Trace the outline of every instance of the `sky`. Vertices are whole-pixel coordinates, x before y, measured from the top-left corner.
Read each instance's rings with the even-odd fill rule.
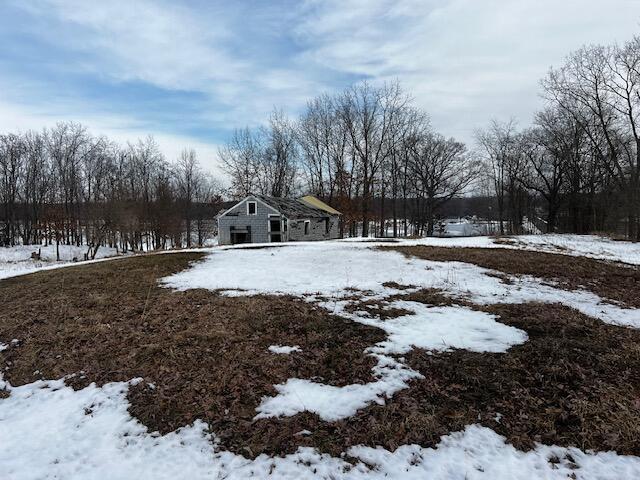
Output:
[[[306,102],[319,94],[336,92],[363,79],[374,84],[398,80],[419,107],[427,111],[436,130],[472,144],[475,131],[492,121],[514,118],[525,127],[541,104],[539,81],[552,65],[560,65],[567,54],[585,44],[623,42],[640,33],[640,0],[311,0],[307,1],[269,0],[224,1],[112,0],[107,2],[79,0],[0,0],[0,132],[15,132],[46,127],[65,120],[81,122],[95,134],[104,134],[122,143],[153,135],[167,159],[174,160],[183,148],[194,148],[206,169],[218,173],[217,147],[225,143],[235,128],[261,125],[275,107],[295,116],[304,110]]]

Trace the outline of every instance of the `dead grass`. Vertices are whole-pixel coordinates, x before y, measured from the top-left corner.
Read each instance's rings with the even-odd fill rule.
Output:
[[[191,253],[136,258],[44,272],[0,282],[0,298],[6,299],[0,312],[0,340],[20,339],[20,346],[0,353],[9,368],[3,375],[12,385],[20,385],[42,378],[57,378],[83,371],[72,382],[77,389],[91,382],[103,383],[141,377],[146,381],[130,391],[131,413],[151,429],[165,433],[199,419],[205,420],[230,448],[241,446],[245,433],[253,429],[251,421],[263,396],[276,394],[273,386],[291,377],[314,379],[337,386],[370,381],[374,360],[363,353],[365,348],[385,338],[381,331],[331,316],[324,310],[294,298],[265,296],[230,298],[206,291],[173,292],[157,285],[158,278],[183,269],[201,256]],[[277,356],[266,349],[273,344],[301,346],[303,352]],[[274,440],[267,435],[263,446],[255,448],[257,454]]]
[[[304,414],[289,418],[263,420],[255,424],[247,443],[252,444],[279,427],[287,434],[276,441],[289,452],[299,445],[313,446],[337,456],[350,446],[360,444],[383,447],[392,450],[404,444],[437,445],[442,435],[461,430],[470,424],[479,423],[495,430],[519,449],[528,450],[537,442],[596,450],[613,450],[623,454],[640,455],[640,424],[637,419],[640,412],[640,332],[604,324],[558,304],[489,305],[485,310],[500,315],[501,321],[527,331],[529,341],[502,354],[477,353],[461,350],[435,354],[416,349],[407,355],[409,365],[425,375],[425,379],[412,382],[410,388],[399,392],[384,406],[372,406],[347,419],[331,423],[321,422],[316,415]],[[285,437],[304,428],[314,433],[308,437]],[[267,451],[277,453],[283,451],[271,443]],[[412,301],[419,301],[420,295],[414,295]]]
[[[412,311],[402,308],[395,307],[391,304],[397,300],[413,301],[435,306],[444,306],[453,305],[455,301],[438,290],[432,288],[430,289],[423,289],[405,294],[400,294],[391,296],[384,299],[370,299],[362,300],[355,296],[349,300],[352,302],[345,306],[345,310],[350,313],[360,312],[364,312],[370,316],[383,320],[391,319],[412,314]],[[406,290],[412,287],[397,284],[393,282],[387,282],[385,286],[395,285],[392,288],[399,290]],[[456,300],[455,303],[461,304],[461,301]]]
[[[152,430],[167,432],[201,418],[221,440],[221,447],[252,457],[264,453],[281,455],[309,445],[337,456],[350,446],[361,444],[392,449],[409,442],[433,447],[442,436],[476,422],[489,426],[520,448],[528,449],[536,442],[640,455],[640,331],[607,325],[560,305],[495,305],[481,308],[500,316],[500,321],[527,331],[530,340],[502,354],[477,353],[461,350],[436,354],[416,350],[405,356],[410,366],[426,375],[383,405],[373,405],[340,422],[325,422],[309,412],[287,418],[252,421],[263,395],[274,395],[273,385],[292,377],[315,379],[335,385],[370,381],[373,362],[362,350],[384,338],[380,331],[332,316],[309,303],[292,298],[264,296],[229,298],[206,291],[173,292],[156,286],[158,278],[183,269],[202,255],[182,253],[120,260],[44,272],[0,282],[0,297],[5,301],[0,316],[0,342],[18,338],[21,344],[0,353],[6,377],[14,386],[31,382],[37,377],[56,378],[83,371],[85,376],[74,378],[75,386],[144,377],[144,382],[130,390],[131,413]],[[432,305],[451,304],[450,299],[433,289],[397,297]],[[289,355],[271,354],[268,345],[300,345],[303,351]],[[384,305],[367,302],[356,307],[377,315]],[[602,275],[595,266],[580,265],[574,271]],[[499,259],[490,262],[503,265],[504,251],[492,250]],[[503,268],[511,272],[526,269],[506,263]],[[473,258],[490,263],[485,251]],[[305,429],[313,432],[310,436],[295,435]],[[407,312],[389,311],[388,318]],[[453,253],[440,251],[440,259]]]
[[[640,268],[629,265],[603,261],[583,257],[510,249],[456,248],[421,246],[411,247],[380,247],[396,250],[408,256],[413,256],[427,260],[447,262],[454,261],[470,263],[511,275],[530,275],[558,283],[560,287],[567,289],[586,289],[606,299],[635,308],[640,308]]]
[[[583,449],[612,450],[625,454],[640,455],[640,425],[637,421],[640,409],[640,332],[604,324],[560,305],[528,304],[488,306],[485,310],[500,316],[500,321],[526,331],[530,338],[525,344],[513,347],[506,354],[482,354],[459,350],[438,355],[429,355],[423,351],[414,351],[409,356],[409,364],[429,376],[428,380],[417,382],[410,390],[400,393],[399,403],[419,401],[415,411],[430,409],[440,412],[435,416],[444,418],[442,429],[460,428],[476,419],[503,435],[518,448],[525,449],[533,447],[534,442],[577,446]],[[419,422],[422,415],[411,414]],[[408,433],[407,441],[411,441],[414,434]]]

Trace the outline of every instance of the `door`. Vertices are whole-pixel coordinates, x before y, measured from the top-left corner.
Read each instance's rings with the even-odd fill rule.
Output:
[[[281,227],[281,222],[280,217],[276,219],[269,219],[269,223],[270,241],[273,242],[282,242]]]

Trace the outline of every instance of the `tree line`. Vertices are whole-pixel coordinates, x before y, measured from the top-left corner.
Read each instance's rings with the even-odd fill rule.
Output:
[[[547,232],[603,233],[620,234],[638,242],[640,235],[640,36],[622,45],[586,46],[570,54],[562,65],[551,69],[541,81],[542,109],[535,114],[531,126],[520,130],[514,120],[492,123],[476,132],[472,147],[435,131],[426,113],[397,82],[375,85],[361,82],[335,94],[323,94],[309,101],[301,114],[293,119],[277,108],[262,127],[238,129],[219,151],[219,159],[229,178],[228,189],[203,172],[193,151],[185,150],[175,163],[166,161],[151,137],[124,146],[91,134],[81,125],[66,122],[42,131],[0,135],[0,244],[51,242],[90,246],[90,256],[99,245],[115,246],[122,250],[146,250],[204,243],[224,198],[238,199],[253,193],[287,198],[311,192],[342,212],[342,235],[384,236],[433,235],[451,199],[466,198],[465,205],[478,205],[472,212],[494,225],[498,233],[523,233],[528,222]]]
[[[237,130],[229,143],[220,149],[219,156],[232,181],[231,196],[240,198],[252,192],[275,196],[289,195],[301,191],[309,192],[325,200],[343,213],[343,234],[368,236],[372,223],[376,228],[375,234],[384,235],[383,227],[389,219],[393,236],[407,235],[409,231],[433,235],[438,209],[449,199],[465,193],[479,173],[480,163],[469,155],[463,143],[437,133],[431,126],[427,114],[417,109],[398,83],[391,83],[377,88],[366,82],[355,85],[336,95],[323,95],[309,102],[303,114],[294,122],[277,110],[273,113],[267,126],[254,130]]]
[[[104,137],[93,136],[80,124],[65,122],[40,132],[30,131],[23,134],[0,134],[0,244],[8,246],[19,244],[45,244],[88,245],[87,258],[93,258],[99,246],[106,245],[126,252],[203,244],[217,210],[207,207],[221,202],[219,183],[202,171],[194,150],[184,150],[175,163],[170,163],[164,158],[152,137],[122,146]]]
[[[634,242],[640,239],[640,36],[623,45],[587,46],[569,55],[562,66],[551,69],[541,83],[544,108],[535,114],[531,127],[519,130],[514,120],[493,123],[475,133],[476,141],[471,150],[454,138],[447,138],[433,129],[427,113],[417,108],[397,82],[375,87],[365,81],[334,95],[323,94],[310,101],[299,117],[291,121],[281,111],[275,110],[266,127],[237,130],[229,143],[220,149],[220,160],[232,180],[231,197],[240,198],[251,192],[284,197],[304,190],[323,198],[342,212],[345,234],[369,236],[372,227],[377,235],[433,235],[444,204],[455,197],[476,195],[493,199],[488,209],[476,212],[495,225],[499,233],[523,233],[526,222],[535,224],[543,232],[602,232],[625,235]]]
[[[495,197],[500,220],[506,220],[506,226],[501,223],[501,229],[518,232],[525,206],[533,198],[540,205],[547,232],[560,231],[580,233],[597,232],[619,233],[634,241],[640,241],[640,37],[636,37],[623,45],[586,46],[570,54],[560,67],[551,69],[541,83],[545,107],[537,113],[530,128],[518,130],[514,122],[495,122],[476,136],[483,151],[490,190]]]

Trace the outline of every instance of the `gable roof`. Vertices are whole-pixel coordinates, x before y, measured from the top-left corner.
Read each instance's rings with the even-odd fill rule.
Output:
[[[279,213],[290,219],[307,218],[324,218],[336,215],[341,215],[341,213],[327,205],[318,199],[310,195],[299,199],[290,199],[251,194],[231,206],[225,210],[221,210],[217,216],[217,218],[223,217],[239,205],[251,199],[256,200],[262,203],[267,207],[277,213]]]
[[[241,200],[236,202],[232,202],[231,207],[221,210],[216,217],[217,219],[226,215],[238,206],[242,204],[247,201],[252,201],[254,200],[259,201],[262,203],[268,208],[272,210],[277,213],[282,213],[272,205],[265,202],[260,195],[254,195],[250,194]]]
[[[322,209],[314,207],[300,200],[265,196],[259,195],[254,196],[268,205],[277,210],[283,215],[290,219],[301,218],[316,218],[329,217],[330,213]]]
[[[341,213],[322,201],[316,197],[312,195],[308,195],[298,199],[302,202],[311,206],[325,211],[332,215],[341,215]]]

